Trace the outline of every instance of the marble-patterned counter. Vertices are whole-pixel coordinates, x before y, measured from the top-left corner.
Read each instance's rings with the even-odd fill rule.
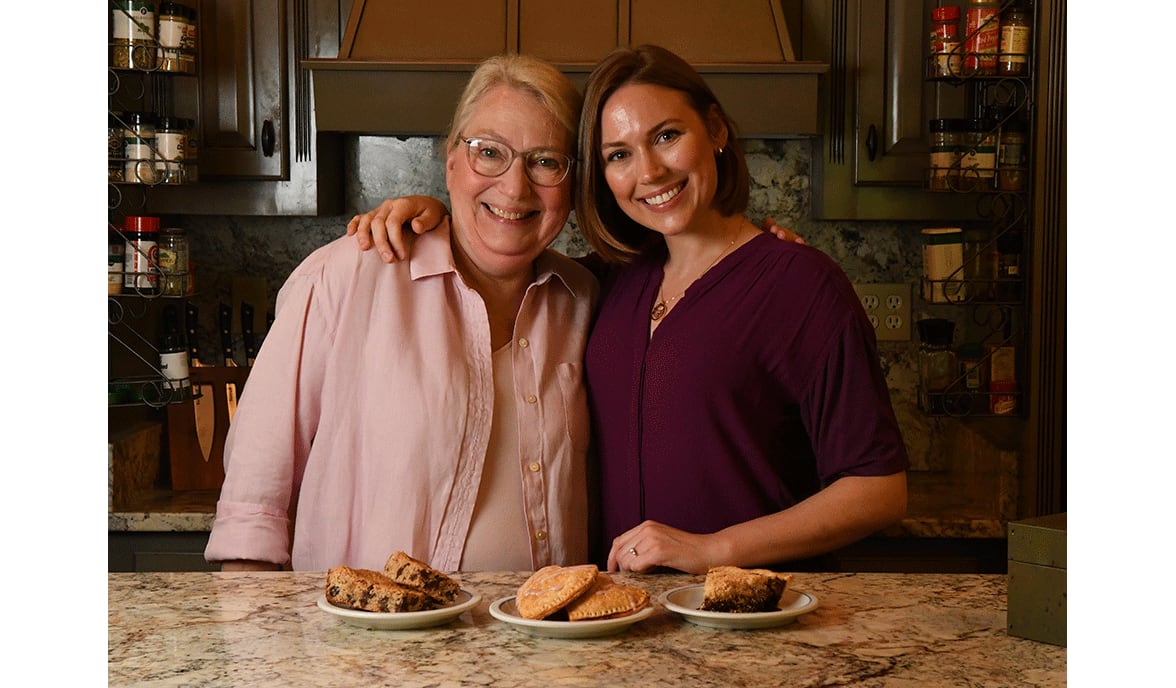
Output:
[[[817,596],[820,607],[784,627],[748,631],[718,630],[692,625],[659,605],[657,595],[676,586],[703,582],[703,575],[616,575],[617,580],[646,588],[654,598],[655,614],[618,635],[588,640],[561,640],[531,637],[491,617],[487,609],[494,600],[513,594],[527,573],[456,573],[462,587],[482,595],[480,604],[443,627],[412,631],[371,631],[348,625],[315,607],[325,582],[325,572],[223,573],[108,574],[108,680],[110,686],[395,686],[404,687],[640,686],[644,688],[694,686],[1053,686],[1066,686],[1066,649],[1006,635],[1007,584],[1005,575],[937,574],[796,574],[792,587]]]

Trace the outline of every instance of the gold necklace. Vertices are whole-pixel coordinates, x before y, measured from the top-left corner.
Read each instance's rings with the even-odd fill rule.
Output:
[[[664,275],[662,285],[659,285],[659,289],[656,302],[650,313],[650,317],[651,321],[657,321],[664,317],[674,302],[682,298],[691,285],[700,278],[720,260],[734,245],[740,233],[738,230],[735,236],[707,267],[702,270],[678,295],[667,299],[663,299]]]

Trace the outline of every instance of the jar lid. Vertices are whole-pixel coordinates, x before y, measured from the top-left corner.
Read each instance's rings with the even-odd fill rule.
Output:
[[[929,121],[930,131],[934,133],[954,131],[957,130],[955,120],[949,119],[933,119]]]
[[[984,118],[972,118],[967,120],[967,127],[969,131],[976,132],[986,132],[990,130],[992,126],[991,120]]]
[[[951,320],[940,318],[930,318],[917,321],[916,326],[920,339],[923,343],[949,346],[954,335],[955,322]]]
[[[158,232],[160,228],[160,218],[152,216],[128,216],[124,218],[124,229],[130,231],[152,233]]]
[[[181,227],[173,227],[175,226],[165,228],[161,231],[165,234],[180,235],[187,233],[185,229]]]
[[[154,125],[155,121],[155,117],[152,113],[144,112],[130,112],[125,113],[127,122],[133,126],[140,125]]]
[[[158,121],[157,129],[176,131],[186,129],[186,119],[170,116],[161,116]]]
[[[165,0],[164,2],[160,3],[159,15],[179,15],[187,17],[187,9],[185,5],[175,2]]]
[[[960,16],[959,6],[945,6],[932,9],[932,17],[935,21],[958,20]]]

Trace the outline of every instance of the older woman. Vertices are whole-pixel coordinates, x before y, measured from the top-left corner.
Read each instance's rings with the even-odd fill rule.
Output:
[[[598,557],[611,569],[648,571],[662,566],[701,574],[714,565],[783,566],[845,546],[900,519],[905,514],[907,456],[880,367],[873,331],[846,276],[827,255],[797,242],[776,240],[747,221],[748,171],[734,125],[700,75],[678,56],[658,46],[616,49],[595,68],[588,82],[579,136],[581,157],[577,202],[578,226],[595,252],[588,261],[601,276],[601,306],[593,325],[585,360],[594,442],[599,452],[603,539]],[[443,215],[444,208],[429,198],[391,200],[348,224],[362,247],[376,245],[390,262],[404,220],[421,232]]]
[[[391,552],[402,550],[441,569],[523,570],[587,560],[585,461],[589,431],[582,375],[583,353],[598,286],[588,270],[546,249],[569,217],[579,93],[564,75],[543,61],[521,56],[491,58],[476,70],[462,96],[447,143],[446,178],[453,208],[451,222],[416,240],[413,258],[388,268],[376,255],[356,252],[351,240],[342,238],[310,254],[279,292],[276,317],[242,396],[225,449],[226,476],[205,558],[225,569],[324,569],[338,565],[380,569]]]

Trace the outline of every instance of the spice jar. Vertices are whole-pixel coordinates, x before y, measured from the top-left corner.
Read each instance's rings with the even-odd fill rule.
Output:
[[[157,173],[156,178],[162,182],[172,184],[184,183],[184,166],[188,134],[184,119],[164,116],[160,118],[156,131]]]
[[[966,300],[967,292],[964,280],[963,235],[961,227],[927,228],[922,230],[923,240],[923,263],[924,267],[923,298],[930,303],[958,303]]]
[[[1015,226],[1007,229],[998,236],[996,244],[998,256],[997,267],[997,299],[1003,302],[1019,303],[1023,297],[1023,288],[1020,269],[1023,249],[1023,240],[1022,233],[1019,227]]]
[[[968,229],[963,234],[964,278],[968,283],[970,292],[975,300],[988,301],[994,299],[997,258],[995,242],[991,240],[988,231],[981,229]]]
[[[989,346],[989,411],[996,415],[1010,415],[1016,412],[1017,406],[1016,351],[1013,346],[1006,344],[998,344]]]
[[[982,344],[975,342],[960,344],[958,351],[958,359],[965,393],[970,401],[970,405],[973,410],[985,410],[989,407],[987,395],[987,368]]]
[[[966,151],[961,162],[960,190],[992,189],[995,174],[996,164],[996,133],[991,120],[984,118],[968,119],[964,136]]]
[[[1011,119],[1005,123],[1000,133],[998,152],[997,189],[1004,191],[1019,192],[1025,189],[1027,172],[1025,159],[1026,153],[1026,124],[1023,120]]]
[[[155,170],[156,132],[154,116],[149,113],[139,112],[126,113],[125,127],[123,135],[125,164],[124,181],[131,182],[153,184],[156,180]]]
[[[969,75],[991,76],[995,75],[1000,36],[1000,0],[970,0],[966,14],[966,24],[964,72]]]
[[[162,282],[161,293],[165,296],[182,296],[188,293],[188,285],[189,245],[186,232],[183,228],[175,227],[164,228],[160,236],[158,246],[158,266],[162,274],[161,278]]]
[[[108,116],[108,166],[109,170],[108,177],[108,182],[120,182],[124,180],[124,128],[121,119],[121,113],[110,112]]]
[[[108,295],[118,294],[122,292],[124,276],[123,274],[125,258],[125,238],[113,227],[108,225]]]
[[[932,23],[930,37],[930,52],[933,78],[946,78],[957,77],[962,74],[962,51],[958,34],[960,13],[958,6],[945,6],[932,9]]]
[[[140,69],[151,70],[156,68],[156,16],[154,3],[144,0],[112,0],[111,63],[113,67],[121,69]]]
[[[959,158],[962,147],[962,128],[960,119],[936,119],[929,122],[930,136],[930,163],[929,186],[931,190],[949,190],[954,188],[959,176]]]
[[[195,73],[196,69],[197,37],[197,13],[195,7],[184,6],[186,21],[183,25],[183,31],[179,56],[182,71],[186,73]]]
[[[175,2],[165,1],[159,6],[158,41],[160,48],[158,52],[160,71],[181,72],[187,71],[188,64],[181,57],[188,16],[187,8],[183,5]]]
[[[133,289],[140,294],[151,295],[157,293],[159,282],[158,253],[158,240],[160,221],[158,217],[148,216],[128,216],[124,218],[123,231],[125,237],[124,274],[123,287],[129,289]]]
[[[193,183],[199,181],[198,164],[197,165],[199,140],[198,133],[195,127],[195,120],[189,119],[184,119],[183,123],[188,134],[185,147],[185,159],[184,180],[188,183]]]
[[[1001,75],[1014,76],[1022,76],[1027,74],[1032,32],[1030,14],[1017,3],[1009,8],[1001,21],[999,46],[996,72]]]
[[[945,402],[945,397],[959,373],[958,359],[951,345],[954,335],[955,323],[950,320],[939,318],[917,320],[916,327],[920,340],[918,355],[920,391],[919,396],[920,407],[926,412],[942,414],[946,412],[948,406]]]

